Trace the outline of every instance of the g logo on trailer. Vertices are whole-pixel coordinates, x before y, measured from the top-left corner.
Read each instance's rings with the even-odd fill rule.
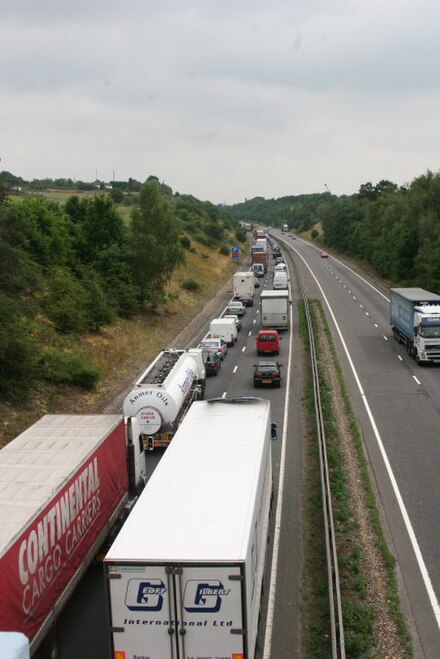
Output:
[[[128,582],[125,600],[126,607],[132,611],[160,611],[163,606],[163,596],[167,589],[161,579],[151,579],[147,580],[131,579]]]
[[[226,588],[219,580],[214,579],[209,581],[191,580],[187,581],[184,592],[184,607],[187,612],[194,613],[201,611],[205,613],[216,613],[220,610],[222,602],[222,598],[230,593],[230,589]]]

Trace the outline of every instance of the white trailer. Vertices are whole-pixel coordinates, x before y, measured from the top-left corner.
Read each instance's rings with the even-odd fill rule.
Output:
[[[239,299],[247,306],[253,306],[254,302],[254,276],[255,276],[253,271],[247,271],[243,272],[238,272],[233,275],[233,291],[234,297]]]
[[[260,311],[261,327],[265,328],[282,329],[280,330],[288,329],[289,325],[289,291],[285,289],[279,290],[266,290],[262,291],[260,298],[261,307]]]
[[[232,347],[237,340],[238,336],[237,323],[233,318],[216,318],[211,320],[208,334],[206,338],[220,337],[226,343],[228,347]]]
[[[109,607],[112,655],[124,657],[146,656],[150,659],[189,659],[193,657],[212,657],[252,659],[255,653],[262,586],[268,535],[272,485],[271,448],[270,439],[274,429],[270,421],[270,402],[256,397],[195,402],[188,413],[104,561]]]

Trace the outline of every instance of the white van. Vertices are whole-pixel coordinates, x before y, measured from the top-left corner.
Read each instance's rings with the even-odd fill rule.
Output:
[[[238,333],[237,329],[236,322],[233,318],[219,318],[211,320],[210,324],[209,333],[212,337],[219,337],[224,340],[229,347],[233,346],[236,341],[238,337]]]
[[[273,289],[287,289],[288,287],[288,282],[287,273],[284,271],[277,271],[274,273],[273,282]]]

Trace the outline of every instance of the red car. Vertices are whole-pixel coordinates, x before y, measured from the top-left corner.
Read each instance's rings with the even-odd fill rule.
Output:
[[[269,329],[271,330],[260,330],[257,335],[256,339],[257,347],[257,355],[268,354],[273,354],[278,355],[280,348],[280,336],[277,330]]]
[[[323,251],[322,253],[321,251],[321,258],[328,258],[328,256],[329,256],[327,252]]]

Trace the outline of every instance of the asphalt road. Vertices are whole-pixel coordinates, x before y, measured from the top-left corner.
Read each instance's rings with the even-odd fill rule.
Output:
[[[319,250],[305,242],[287,238],[306,284],[307,296],[322,299],[331,325],[355,413],[360,424],[389,544],[397,559],[397,572],[400,579],[403,606],[414,638],[415,657],[435,657],[440,655],[440,618],[438,604],[440,593],[440,528],[439,519],[440,499],[440,370],[438,366],[419,366],[392,337],[389,322],[389,298],[387,289],[335,258],[321,259]]]
[[[272,276],[268,275],[256,292],[255,305],[247,308],[237,343],[228,351],[218,375],[208,377],[205,398],[226,396],[257,395],[271,400],[272,419],[278,425],[278,440],[272,443],[274,476],[274,498],[271,525],[271,541],[268,551],[258,646],[255,659],[286,657],[293,658],[301,656],[299,617],[301,554],[302,479],[302,435],[300,407],[302,382],[301,361],[297,356],[300,350],[297,328],[298,322],[295,300],[292,306],[293,332],[283,332],[279,360],[283,364],[281,389],[253,389],[253,365],[258,361],[255,338],[259,327],[259,296],[264,286],[271,287]],[[109,647],[106,598],[102,566],[96,565],[89,569],[59,619],[58,632],[61,659],[108,659],[110,655]],[[148,456],[152,473],[161,456],[159,451]],[[287,377],[290,353],[293,357],[288,388]],[[285,478],[280,487],[280,469]],[[219,316],[224,309],[218,309]]]

